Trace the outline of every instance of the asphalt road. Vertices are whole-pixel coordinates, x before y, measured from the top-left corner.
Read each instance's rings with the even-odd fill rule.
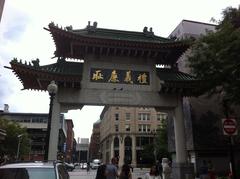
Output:
[[[95,179],[96,174],[96,170],[90,170],[88,173],[86,170],[78,169],[73,170],[75,171],[69,172],[70,178],[71,179]],[[134,170],[132,174],[132,179],[137,179],[141,177],[143,179],[144,179],[144,175],[150,170],[148,169],[142,169],[142,170],[137,168],[135,169]]]

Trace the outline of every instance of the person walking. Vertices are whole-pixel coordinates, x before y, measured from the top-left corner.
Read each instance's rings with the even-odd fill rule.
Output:
[[[125,163],[122,167],[121,172],[119,178],[120,179],[132,179],[131,171],[130,170],[130,166],[126,164]]]
[[[161,179],[161,178],[157,169],[156,165],[153,165],[151,168],[149,173],[146,173],[144,179]]]
[[[97,170],[96,177],[95,179],[106,179],[106,173],[105,175],[106,166],[107,165],[103,164],[99,166]]]
[[[158,159],[156,163],[157,169],[158,171],[161,178],[162,178],[162,173],[163,171],[162,164]]]
[[[116,165],[117,163],[116,158],[112,158],[111,160],[111,164],[107,164],[105,173],[106,177],[106,179],[115,179],[119,176],[118,174],[118,170]]]
[[[208,174],[208,168],[206,160],[203,160],[202,162],[202,166],[201,166],[199,171],[200,175],[200,179],[209,179],[210,178]]]
[[[170,165],[169,167],[170,162],[168,158],[163,158],[162,161],[162,173],[163,179],[170,179],[171,177],[171,173],[172,171]]]
[[[87,162],[87,173],[89,173],[90,169],[90,162]]]

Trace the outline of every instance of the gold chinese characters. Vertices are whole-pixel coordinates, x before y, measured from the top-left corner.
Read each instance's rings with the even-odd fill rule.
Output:
[[[146,85],[149,85],[149,72],[145,72],[128,70],[107,69],[98,69],[92,68],[91,71],[90,76],[91,74],[91,78],[90,78],[92,82],[114,83],[135,84]]]

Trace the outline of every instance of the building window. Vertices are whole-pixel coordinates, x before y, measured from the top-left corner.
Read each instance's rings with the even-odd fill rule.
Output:
[[[117,125],[115,125],[115,132],[118,132],[119,130],[119,126]]]
[[[130,113],[126,113],[126,120],[130,120]]]
[[[130,124],[126,124],[125,127],[126,131],[130,131]]]
[[[119,119],[119,114],[117,113],[115,113],[115,120],[118,121]]]
[[[150,120],[150,114],[148,113],[138,113],[138,119],[142,121]]]
[[[150,132],[151,130],[151,128],[149,124],[139,124],[138,127],[138,131],[141,132]]]
[[[157,113],[157,119],[158,121],[162,121],[167,119],[167,114],[165,113]]]

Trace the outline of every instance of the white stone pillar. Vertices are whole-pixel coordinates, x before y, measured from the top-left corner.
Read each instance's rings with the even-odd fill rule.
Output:
[[[49,146],[48,160],[55,160],[57,159],[58,145],[59,130],[60,126],[60,104],[59,104],[57,95],[56,95],[53,101],[52,112],[51,129],[50,133]]]
[[[134,135],[132,135],[132,166],[135,167],[136,167],[136,136]]]
[[[184,122],[183,111],[182,99],[179,95],[178,100],[178,106],[175,108],[173,117],[174,123],[175,138],[176,154],[176,162],[179,163],[187,163],[187,156],[186,145],[185,128]]]
[[[110,161],[114,156],[114,136],[111,137],[110,151]]]
[[[122,166],[124,163],[125,147],[124,142],[125,136],[119,136],[119,142],[120,140],[119,149],[119,167],[123,167]]]

